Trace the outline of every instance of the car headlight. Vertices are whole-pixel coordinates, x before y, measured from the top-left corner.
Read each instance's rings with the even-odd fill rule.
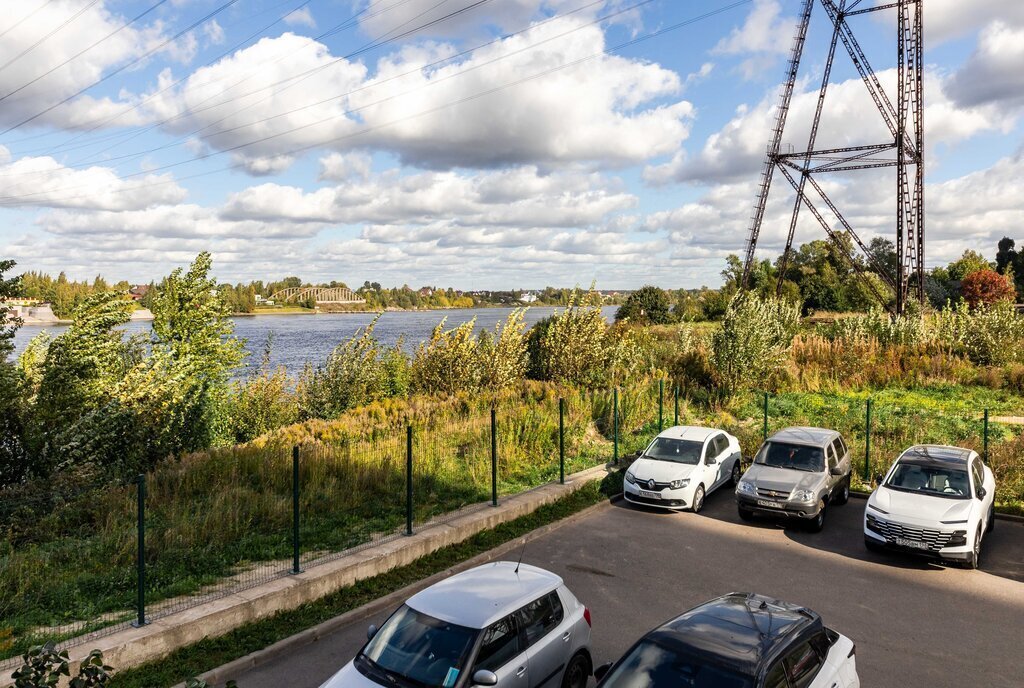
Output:
[[[670,489],[680,489],[685,487],[689,484],[690,480],[688,479],[680,479],[671,481],[670,485]]]
[[[795,490],[791,496],[791,499],[798,502],[812,502],[816,500],[817,496],[815,492],[808,490]]]
[[[751,495],[756,495],[756,489],[753,483],[746,481],[740,481],[737,486],[736,492]]]
[[[636,481],[635,476],[631,471],[627,471],[625,474],[625,480],[630,484],[635,484]]]
[[[967,531],[963,530],[955,530],[946,544],[947,547],[963,546],[967,545],[967,541],[966,537]]]

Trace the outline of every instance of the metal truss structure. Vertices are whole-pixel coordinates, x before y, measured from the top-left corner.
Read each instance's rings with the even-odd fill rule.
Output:
[[[848,252],[847,244],[840,240],[844,232],[864,254],[868,264],[895,293],[895,311],[902,314],[912,293],[923,303],[925,231],[924,204],[923,65],[923,0],[899,0],[862,8],[863,0],[803,0],[802,10],[761,178],[758,196],[753,211],[744,262],[743,286],[747,288],[775,170],[779,171],[796,193],[785,249],[779,263],[779,289],[782,284],[791,253],[797,223],[802,206],[807,209],[858,271],[863,272],[862,262]],[[892,274],[874,260],[861,239],[816,179],[817,175],[896,167],[896,212],[895,225],[898,274]],[[835,55],[840,42],[844,46],[892,137],[878,144],[826,149],[815,149]],[[833,30],[806,149],[802,151],[784,150],[783,136],[815,2],[820,2],[831,23]],[[897,95],[894,103],[884,90],[847,21],[853,16],[892,9],[897,12]],[[839,227],[833,226],[822,214],[819,203],[834,215]],[[869,280],[879,300],[886,301]]]
[[[347,288],[335,287],[294,287],[281,290],[271,295],[270,300],[277,302],[286,303],[290,302],[299,303],[312,298],[318,303],[343,304],[361,304],[366,302],[351,290]]]

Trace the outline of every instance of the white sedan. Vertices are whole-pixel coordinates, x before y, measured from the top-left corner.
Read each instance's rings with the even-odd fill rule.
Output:
[[[686,509],[698,512],[702,509],[707,494],[725,484],[736,485],[741,475],[741,457],[739,441],[733,436],[718,429],[694,426],[675,426],[659,434],[628,469],[625,475],[624,495],[626,500],[634,503],[675,510]]]

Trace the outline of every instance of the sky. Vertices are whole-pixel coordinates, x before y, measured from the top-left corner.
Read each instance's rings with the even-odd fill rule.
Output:
[[[15,259],[18,269],[148,282],[210,250],[217,277],[225,281],[271,280],[297,274],[307,280],[503,289],[596,284],[600,289],[718,286],[727,254],[741,254],[801,2],[791,0],[22,0],[0,15],[0,259]],[[1007,0],[929,0],[925,6],[926,265],[943,265],[971,248],[991,256],[1003,235],[1023,241],[1024,3]],[[820,148],[884,141],[888,134],[849,58],[839,46],[818,140]],[[892,169],[832,176],[822,182],[862,237],[894,237],[895,175]],[[803,150],[832,31],[822,6],[816,2],[783,145]],[[895,13],[890,10],[850,18],[850,24],[885,88],[895,94]],[[784,246],[792,197],[778,180],[770,197],[758,249],[767,258]],[[823,238],[821,227],[803,213],[796,242]]]

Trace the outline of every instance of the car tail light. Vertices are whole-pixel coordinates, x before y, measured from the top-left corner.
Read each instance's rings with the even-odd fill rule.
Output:
[[[583,616],[589,627],[592,627],[592,621],[591,614],[589,608],[585,607]]]
[[[848,658],[854,657],[856,654],[856,646],[857,645],[853,644],[850,651],[848,655]]]

